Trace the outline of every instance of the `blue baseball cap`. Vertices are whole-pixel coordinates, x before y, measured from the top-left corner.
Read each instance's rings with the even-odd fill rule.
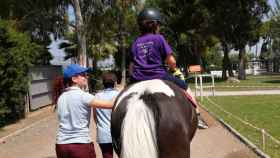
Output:
[[[65,68],[63,74],[64,78],[67,79],[68,79],[79,74],[85,73],[90,71],[90,68],[86,68],[79,66],[81,65],[75,64],[71,64]]]

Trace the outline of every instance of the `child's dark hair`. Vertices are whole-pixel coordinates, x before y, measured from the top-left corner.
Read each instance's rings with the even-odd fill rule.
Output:
[[[144,21],[140,23],[139,22],[139,27],[140,31],[142,34],[147,33],[154,33],[155,35],[158,25],[161,24],[157,21]]]
[[[116,77],[115,73],[111,72],[105,72],[104,74],[103,72],[102,79],[102,80],[104,88],[114,88],[117,81],[117,77]]]

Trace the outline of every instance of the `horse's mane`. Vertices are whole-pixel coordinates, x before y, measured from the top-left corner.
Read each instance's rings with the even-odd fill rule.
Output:
[[[124,158],[132,158],[130,157],[139,158],[147,157],[152,158],[157,158],[158,149],[157,144],[156,128],[156,123],[153,112],[145,103],[145,102],[136,95],[133,95],[129,100],[127,105],[127,110],[125,119],[123,120],[122,133],[122,139],[123,143],[122,148],[121,157]],[[137,138],[139,141],[133,141]],[[139,153],[136,156],[135,153]],[[148,140],[146,141],[141,141],[142,140]]]

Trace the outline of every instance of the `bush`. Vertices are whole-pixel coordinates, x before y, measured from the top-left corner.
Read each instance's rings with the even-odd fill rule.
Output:
[[[28,75],[28,71],[35,59],[38,53],[42,49],[38,44],[32,43],[30,39],[26,34],[17,32],[12,22],[0,20],[0,90],[0,127],[6,124],[17,120],[24,117],[25,106],[25,97],[27,93],[29,80]]]

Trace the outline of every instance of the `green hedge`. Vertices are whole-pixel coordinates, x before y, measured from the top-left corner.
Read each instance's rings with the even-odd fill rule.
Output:
[[[38,52],[43,49],[39,45],[32,43],[30,38],[25,33],[21,33],[16,30],[13,24],[13,22],[0,20],[0,90],[0,127],[24,117],[25,96],[27,92],[28,88],[28,70],[31,66],[37,56]]]

